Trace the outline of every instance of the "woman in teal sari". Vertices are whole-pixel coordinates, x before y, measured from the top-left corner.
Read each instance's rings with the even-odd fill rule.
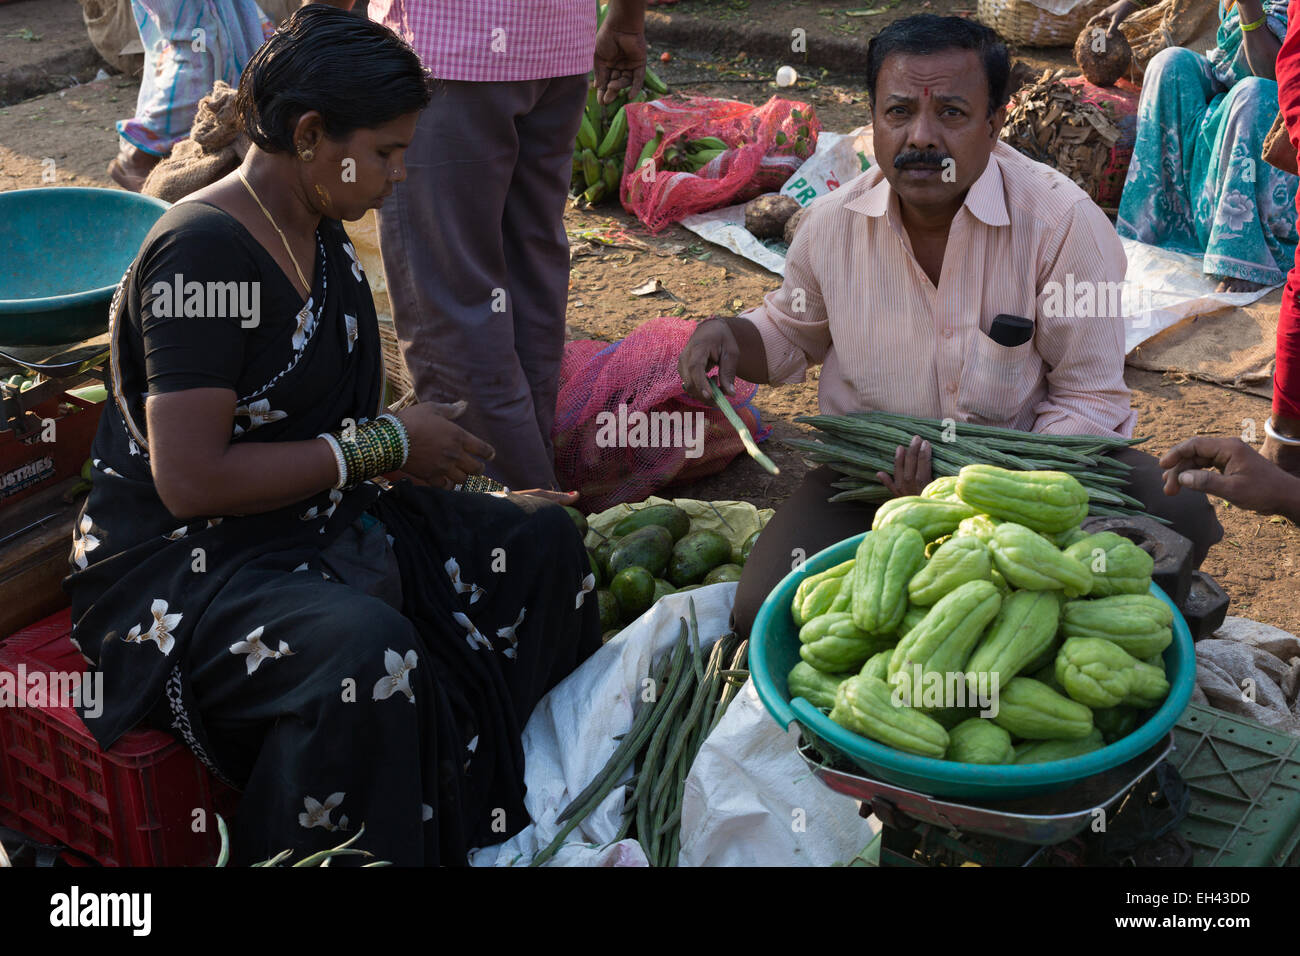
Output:
[[[1287,0],[1220,0],[1217,45],[1205,56],[1182,47],[1165,49],[1152,58],[1146,70],[1139,108],[1136,144],[1119,207],[1118,234],[1169,250],[1203,256],[1204,272],[1220,279],[1217,291],[1249,291],[1283,282],[1296,251],[1295,196],[1300,180],[1261,161],[1262,143],[1279,110],[1274,65],[1287,22]],[[1120,20],[1134,5],[1124,2],[1107,10]]]

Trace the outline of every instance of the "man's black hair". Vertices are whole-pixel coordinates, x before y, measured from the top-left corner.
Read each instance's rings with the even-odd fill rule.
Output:
[[[878,76],[884,62],[889,55],[897,53],[927,55],[954,49],[974,50],[982,61],[987,78],[990,114],[1007,103],[1010,74],[1010,59],[1006,45],[996,31],[975,21],[959,17],[946,17],[929,14],[919,14],[897,20],[882,29],[869,43],[867,53],[867,87],[870,101],[874,109]]]
[[[326,136],[338,140],[359,128],[373,128],[427,106],[431,98],[432,80],[413,49],[389,29],[363,17],[321,3],[299,8],[284,25],[253,54],[241,76],[235,103],[245,131],[257,146],[270,152],[293,152],[292,126],[305,111],[320,111]]]

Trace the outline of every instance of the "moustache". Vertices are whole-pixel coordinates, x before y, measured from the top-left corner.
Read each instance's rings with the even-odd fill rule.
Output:
[[[917,165],[937,168],[943,166],[945,162],[951,159],[950,155],[940,150],[928,150],[910,149],[898,153],[893,162],[894,169],[899,169],[909,165]]]

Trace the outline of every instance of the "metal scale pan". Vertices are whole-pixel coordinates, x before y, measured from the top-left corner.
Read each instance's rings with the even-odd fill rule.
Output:
[[[933,797],[828,765],[805,739],[801,740],[797,751],[814,775],[827,787],[871,806],[882,800],[903,816],[941,828],[1043,846],[1058,844],[1083,831],[1094,821],[1097,809],[1109,808],[1163,760],[1173,748],[1172,731],[1153,746],[1123,764],[1077,782],[1054,793],[1011,800],[963,803]]]

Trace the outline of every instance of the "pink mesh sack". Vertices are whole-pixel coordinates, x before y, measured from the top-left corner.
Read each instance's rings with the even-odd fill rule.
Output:
[[[620,190],[621,203],[654,234],[686,216],[742,202],[779,189],[814,150],[821,125],[810,105],[774,97],[761,107],[720,99],[670,97],[627,106],[629,135]],[[668,171],[663,156],[672,144],[708,136],[717,137],[732,147],[709,162],[697,173]],[[636,170],[644,146],[656,136],[657,125],[665,133],[654,153],[655,170]]]
[[[580,491],[583,511],[600,511],[616,503],[639,501],[671,483],[694,480],[721,471],[743,448],[739,437],[716,407],[697,402],[684,393],[677,368],[678,357],[697,323],[667,316],[646,321],[627,337],[613,344],[584,340],[567,342],[563,361],[553,438],[557,479],[562,489]],[[765,439],[771,428],[760,428],[759,412],[751,405],[758,386],[737,379],[731,402],[757,441]]]

